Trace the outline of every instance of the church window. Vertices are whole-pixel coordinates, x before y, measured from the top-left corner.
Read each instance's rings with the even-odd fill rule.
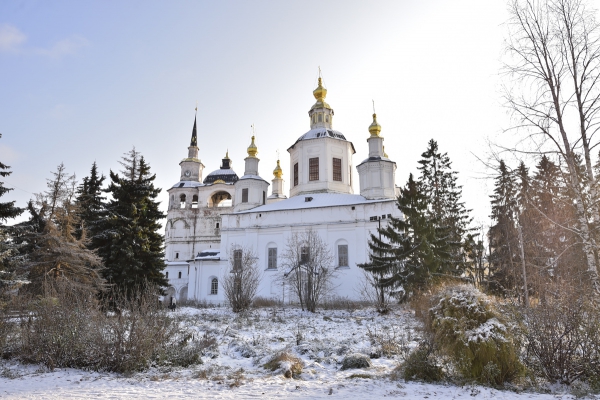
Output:
[[[165,274],[165,278],[168,279],[168,270]]]
[[[242,188],[242,203],[247,203],[248,201],[248,188],[244,188],[243,190]]]
[[[211,289],[210,294],[213,295],[217,295],[218,293],[218,280],[217,278],[213,278],[211,281]]]
[[[193,195],[192,202],[192,208],[198,208],[198,195]]]
[[[312,119],[312,120],[313,125],[316,121],[316,116],[317,115],[313,114]]]
[[[180,270],[178,273],[178,277],[180,280],[182,276],[182,272]]]
[[[341,159],[337,158],[333,158],[333,180],[336,181],[342,181],[342,176]]]
[[[267,268],[270,269],[277,269],[277,248],[269,248],[268,251],[268,264]]]
[[[218,221],[216,224],[216,229],[219,229],[220,225],[220,224]]]
[[[338,265],[339,267],[348,266],[348,245],[338,245]]]
[[[265,191],[263,191],[262,196],[262,204],[265,205],[266,203],[266,195]]]
[[[298,163],[295,163],[294,166],[294,174],[293,172],[294,178],[294,186],[297,186],[298,184]]]
[[[323,120],[323,116],[320,112],[318,115],[318,122],[322,122]]]
[[[235,270],[238,270],[242,268],[242,250],[240,249],[236,250],[234,250],[234,265],[233,265]]]
[[[181,194],[180,197],[180,208],[185,208],[186,200],[186,196],[185,194]]]
[[[179,259],[179,252],[176,252],[175,255],[175,259]]]
[[[329,123],[329,115],[326,115],[325,119],[326,123]]]
[[[301,247],[300,262],[302,264],[306,264],[309,260],[309,248],[305,246],[303,247]]]
[[[319,158],[317,157],[315,158],[310,158],[309,161],[309,181],[318,181],[319,179]]]

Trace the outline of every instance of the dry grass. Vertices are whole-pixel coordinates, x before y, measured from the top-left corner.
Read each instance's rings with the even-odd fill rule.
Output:
[[[281,370],[286,378],[297,378],[301,374],[303,367],[303,363],[301,359],[288,351],[283,351],[275,355],[266,363],[262,366],[266,369],[274,372],[275,371]]]

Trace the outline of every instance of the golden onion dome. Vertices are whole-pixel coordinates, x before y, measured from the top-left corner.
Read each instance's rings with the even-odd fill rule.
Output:
[[[225,159],[229,159],[228,153],[228,149],[226,152],[225,158],[224,156]]]
[[[280,160],[277,160],[277,165],[275,169],[273,170],[273,174],[275,177],[276,178],[280,179],[282,178],[283,172],[280,166]]]
[[[331,107],[325,102],[325,98],[327,94],[327,89],[324,88],[322,84],[322,79],[320,76],[318,79],[318,86],[313,92],[314,97],[317,101],[311,108],[311,109],[320,108],[324,108],[331,109]]]
[[[257,146],[254,144],[255,136],[252,136],[252,140],[250,145],[247,150],[248,156],[251,157],[256,157],[256,155],[258,152]]]
[[[313,92],[313,94],[315,98],[318,102],[324,102],[324,100],[327,94],[327,89],[325,89],[322,85],[322,79],[320,76],[318,79],[318,86]]]
[[[374,112],[373,117],[373,121],[371,125],[369,127],[369,131],[371,135],[371,137],[376,137],[380,136],[381,128],[381,127],[377,122],[376,118],[376,114]]]

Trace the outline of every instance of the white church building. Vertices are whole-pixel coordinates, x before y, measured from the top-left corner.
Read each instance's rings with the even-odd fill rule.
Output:
[[[165,238],[165,273],[170,285],[167,292],[178,300],[194,300],[222,303],[226,301],[220,282],[231,270],[229,257],[232,247],[250,248],[257,255],[259,267],[263,272],[257,296],[288,300],[288,295],[278,279],[281,274],[281,255],[293,233],[311,229],[324,239],[334,257],[335,278],[330,295],[355,299],[359,297],[357,290],[363,271],[356,265],[368,261],[368,241],[370,233],[375,233],[382,220],[401,216],[395,202],[398,190],[395,184],[396,165],[384,152],[381,128],[374,113],[368,136],[369,157],[356,166],[359,176],[359,194],[355,194],[352,177],[354,146],[341,132],[333,130],[334,110],[324,101],[327,93],[319,77],[318,87],[312,92],[317,102],[309,109],[310,130],[298,138],[288,149],[290,160],[289,198],[283,191],[283,173],[278,160],[270,185],[258,172],[258,149],[252,136],[242,176],[237,175],[227,154],[219,168],[203,177],[205,167],[200,160],[195,120],[187,158],[180,162],[181,174],[178,182],[170,188]]]

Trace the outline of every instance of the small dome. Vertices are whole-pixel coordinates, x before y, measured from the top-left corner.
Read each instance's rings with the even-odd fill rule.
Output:
[[[375,137],[380,136],[381,128],[376,119],[376,115],[374,112],[373,117],[373,121],[371,125],[369,127],[369,131],[372,137]]]
[[[322,78],[318,77],[318,86],[313,92],[314,97],[317,101],[311,108],[311,110],[317,108],[324,108],[331,109],[331,107],[325,102],[325,98],[327,94],[327,89],[325,89],[322,85]]]
[[[248,156],[251,157],[256,157],[256,155],[258,152],[257,146],[254,144],[255,136],[252,136],[251,140],[252,140],[250,145],[247,150]]]
[[[277,160],[277,165],[275,169],[273,170],[273,174],[275,177],[276,178],[280,179],[282,178],[283,172],[280,166],[280,160]]]
[[[216,181],[224,181],[219,183],[233,183],[238,182],[239,178],[235,172],[231,169],[220,169],[213,171],[209,174],[206,177],[203,181],[204,184],[209,184],[216,183]]]

